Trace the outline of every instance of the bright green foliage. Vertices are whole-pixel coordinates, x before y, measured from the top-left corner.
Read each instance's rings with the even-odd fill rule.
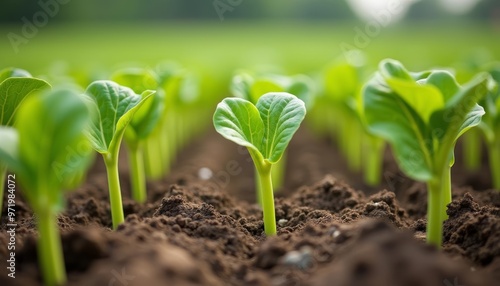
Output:
[[[303,75],[287,76],[276,74],[267,73],[252,75],[246,72],[239,72],[233,76],[230,88],[233,95],[237,97],[245,99],[256,104],[262,95],[271,92],[286,92],[296,96],[305,103],[306,108],[310,108],[314,100],[313,84],[309,77]],[[277,189],[281,188],[284,182],[286,158],[286,152],[281,160],[273,167],[273,186]],[[261,204],[261,192],[257,191],[257,200]],[[260,184],[257,180],[256,185],[259,186]]]
[[[500,86],[500,63],[496,63],[491,65],[486,69],[490,74],[492,78],[488,86],[488,95],[479,103],[485,108],[486,113],[483,117],[481,124],[479,126],[485,136],[488,149],[489,161],[491,173],[493,181],[493,187],[500,191]]]
[[[139,202],[145,202],[147,197],[143,155],[143,142],[153,131],[160,121],[164,107],[164,98],[162,92],[157,92],[153,98],[146,101],[140,109],[135,114],[132,120],[126,130],[124,136],[128,152],[132,193],[132,197]],[[117,71],[112,78],[118,84],[131,87],[135,93],[140,93],[146,90],[157,89],[157,79],[154,73],[145,69],[133,68]],[[141,93],[143,98],[149,96],[149,93]]]
[[[144,91],[142,95],[137,95],[134,91],[129,88],[121,86],[112,81],[95,81],[89,85],[85,92],[85,96],[88,100],[88,104],[93,116],[91,126],[88,131],[87,135],[92,144],[93,148],[103,156],[107,171],[113,224],[113,228],[116,228],[124,219],[118,171],[118,158],[119,150],[122,138],[127,127],[132,120],[135,114],[139,109],[154,92],[149,90]]]
[[[327,123],[328,134],[332,134],[332,139],[336,140],[340,150],[347,159],[348,167],[355,172],[362,171],[364,176],[365,183],[372,186],[376,186],[380,184],[385,143],[381,138],[372,135],[368,133],[362,122],[361,93],[362,86],[366,78],[366,69],[363,54],[359,51],[359,57],[349,60],[342,57],[326,67],[323,73],[322,83],[323,89],[322,96],[319,100],[323,102],[316,106],[318,119],[319,125]]]
[[[0,71],[0,126],[11,126],[14,124],[16,112],[23,101],[31,94],[40,90],[50,88],[49,84],[43,80],[31,77],[30,73],[22,69],[8,68]],[[6,168],[0,160],[0,216],[2,211],[4,187],[4,183],[6,172]]]
[[[428,242],[440,246],[442,238],[442,221],[446,219],[446,206],[451,200],[450,168],[453,163],[453,151],[455,143],[459,136],[469,129],[479,124],[484,111],[477,103],[486,93],[486,85],[489,77],[485,74],[479,75],[462,87],[458,85],[453,76],[445,71],[431,71],[419,73],[409,73],[399,62],[392,60],[385,60],[380,63],[379,70],[364,87],[363,98],[364,116],[369,129],[373,133],[386,139],[391,145],[397,161],[401,169],[410,177],[414,179],[427,182],[429,195],[428,212],[428,228],[427,232]]]
[[[76,92],[69,90],[61,89],[46,92],[38,96],[28,98],[19,108],[15,129],[3,126],[0,130],[0,158],[16,175],[23,185],[24,195],[38,218],[39,239],[38,244],[39,260],[44,280],[46,285],[63,285],[66,279],[61,245],[57,223],[57,215],[63,208],[63,189],[67,188],[69,183],[67,179],[79,173],[86,167],[88,154],[91,150],[90,144],[82,131],[87,128],[90,120],[88,110]]]
[[[273,188],[271,178],[271,167],[280,160],[288,144],[304,119],[306,112],[304,103],[292,94],[281,92],[276,93],[268,93],[259,98],[256,105],[244,99],[238,98],[226,98],[218,105],[213,118],[215,129],[225,138],[247,148],[253,160],[260,179],[262,194],[262,203],[264,214],[264,223],[266,235],[276,235],[276,226],[274,206]]]

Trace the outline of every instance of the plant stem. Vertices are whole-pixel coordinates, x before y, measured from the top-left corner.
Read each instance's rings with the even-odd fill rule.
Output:
[[[52,286],[65,284],[66,280],[66,275],[65,271],[64,258],[62,250],[61,240],[57,223],[57,216],[50,211],[38,212],[38,229],[39,233],[38,248],[39,261],[42,271],[43,278],[46,285]]]
[[[441,186],[442,186],[440,178],[433,178],[427,182],[428,194],[427,219],[427,243],[434,245],[438,248],[440,248],[442,243],[442,197]]]
[[[441,221],[444,222],[447,218],[448,220],[448,216],[446,212],[447,208],[447,205],[451,203],[452,199],[451,182],[451,167],[446,166],[448,167],[445,167],[442,173],[441,180],[442,187],[441,192],[440,192],[442,196],[441,201]]]
[[[286,150],[280,160],[273,165],[272,170],[273,187],[275,190],[279,190],[283,185],[286,168],[286,161],[287,153]]]
[[[343,131],[344,142],[348,161],[348,166],[351,170],[356,172],[361,170],[361,162],[362,158],[361,154],[362,150],[361,133],[361,129],[357,120],[357,119],[349,115],[346,122],[346,126]]]
[[[272,164],[267,164],[258,170],[258,174],[260,178],[260,184],[261,182],[263,216],[265,232],[267,236],[271,236],[276,235],[276,223],[275,214],[274,199],[272,181],[271,170]]]
[[[471,171],[478,170],[480,166],[481,158],[481,139],[478,132],[476,128],[473,128],[467,132],[464,137],[463,145],[464,151],[464,163],[466,168]]]
[[[3,205],[3,200],[5,188],[6,169],[6,167],[0,164],[0,218],[2,217]]]
[[[131,189],[132,198],[139,203],[143,203],[147,200],[146,185],[143,156],[141,144],[127,144],[129,164],[130,169]]]
[[[491,172],[492,179],[493,183],[493,187],[499,191],[500,191],[500,138],[498,138],[491,144],[489,144],[488,153],[489,151],[489,160]]]
[[[119,224],[123,223],[124,219],[124,216],[122,204],[121,191],[119,179],[118,164],[118,155],[109,154],[104,156],[104,159],[106,167],[108,180],[109,191],[111,212],[113,225],[113,229],[117,228]]]
[[[365,140],[368,144],[364,149],[366,153],[365,159],[366,158],[364,173],[364,182],[370,186],[378,186],[380,183],[382,175],[382,169],[384,150],[384,141],[378,138],[373,138],[369,135],[364,135]]]
[[[256,201],[261,207],[263,206],[262,197],[262,187],[260,175],[258,170],[256,166],[255,169],[255,178],[256,196]]]

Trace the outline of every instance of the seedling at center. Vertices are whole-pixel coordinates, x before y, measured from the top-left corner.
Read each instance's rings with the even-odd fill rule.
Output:
[[[269,236],[276,234],[276,225],[272,179],[271,174],[272,166],[280,160],[292,137],[298,129],[306,114],[305,103],[292,94],[281,92],[276,93],[268,93],[259,98],[256,105],[244,99],[238,98],[226,98],[218,105],[213,118],[215,129],[225,138],[247,148],[255,165],[257,173],[260,179],[265,233]]]

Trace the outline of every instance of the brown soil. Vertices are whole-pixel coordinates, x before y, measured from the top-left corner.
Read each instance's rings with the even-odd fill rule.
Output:
[[[317,139],[302,128],[291,143],[287,162],[288,172],[285,185],[276,196],[277,236],[266,238],[263,232],[262,214],[255,202],[253,167],[246,152],[213,132],[198,140],[180,154],[172,173],[161,181],[148,183],[149,200],[141,206],[130,199],[126,165],[121,166],[126,220],[116,231],[112,231],[106,179],[102,162],[97,160],[85,184],[67,196],[67,209],[59,218],[69,285],[355,285],[456,286],[496,285],[500,278],[500,192],[485,189],[487,177],[476,184],[461,173],[459,165],[454,172],[454,198],[448,210],[449,217],[444,226],[444,245],[441,251],[425,244],[426,193],[424,184],[414,183],[399,172],[388,152],[386,159],[383,186],[370,188],[360,183],[359,174],[346,171],[346,163],[327,140]],[[0,237],[0,285],[42,285],[37,261],[35,217],[21,197],[16,202],[16,247],[16,279],[8,278],[6,268],[7,240],[4,208]],[[197,174],[202,167],[211,169],[214,176],[209,180],[201,180]]]

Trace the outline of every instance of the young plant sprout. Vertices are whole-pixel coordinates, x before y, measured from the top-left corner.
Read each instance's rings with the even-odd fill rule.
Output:
[[[325,106],[319,106],[319,108],[327,108],[326,112],[317,112],[317,116],[324,121],[325,114],[327,115],[329,127],[333,133],[333,138],[337,140],[340,149],[347,159],[348,167],[354,171],[363,171],[364,180],[367,185],[374,186],[379,185],[382,177],[382,166],[385,143],[383,139],[368,133],[362,123],[361,93],[362,85],[366,77],[366,71],[363,58],[348,61],[343,58],[336,61],[327,67],[323,73],[324,99],[326,102]]]
[[[299,127],[305,116],[306,110],[304,102],[292,94],[281,92],[268,93],[259,98],[256,105],[247,100],[239,98],[226,98],[218,105],[213,117],[214,126],[217,132],[227,139],[247,148],[254,163],[260,182],[265,233],[269,236],[276,234],[276,226],[272,178],[271,172],[272,168],[281,158],[292,137]]]
[[[233,95],[247,100],[255,104],[263,94],[271,92],[286,92],[296,96],[304,102],[306,108],[311,108],[313,101],[313,85],[309,77],[303,75],[287,76],[275,74],[263,74],[255,76],[245,72],[238,72],[232,79],[230,88]],[[285,151],[280,161],[274,165],[272,170],[273,185],[275,189],[280,189],[283,185],[285,175],[286,155]],[[261,192],[257,191],[257,201],[261,204]],[[256,186],[260,188],[259,178],[257,175],[256,180]]]
[[[25,197],[36,215],[39,234],[38,245],[37,249],[40,268],[45,285],[65,285],[66,279],[64,261],[56,216],[64,207],[64,199],[62,190],[67,188],[71,181],[72,176],[77,175],[87,164],[87,154],[81,154],[74,150],[91,150],[90,144],[82,131],[87,128],[90,120],[88,110],[76,92],[69,90],[55,90],[46,92],[38,96],[29,97],[19,108],[15,127],[0,127],[0,159],[6,163],[9,169],[13,170],[22,184]]]
[[[500,86],[500,63],[496,63],[487,69],[492,78],[488,87],[488,94],[480,103],[486,110],[486,114],[484,115],[481,123],[479,126],[483,132],[488,150],[490,169],[493,182],[493,187],[499,191],[500,191]]]
[[[11,126],[14,124],[16,112],[25,98],[32,93],[43,89],[50,88],[49,84],[43,80],[31,77],[30,73],[24,70],[15,68],[8,68],[0,71],[0,110],[2,110],[0,117],[0,126]],[[4,186],[6,174],[6,167],[0,159],[0,217],[3,207],[3,202]]]
[[[151,100],[146,101],[142,107],[137,111],[125,132],[124,137],[128,153],[132,198],[136,201],[141,203],[145,202],[147,198],[145,172],[144,168],[143,149],[144,140],[147,139],[159,122],[164,106],[162,93],[157,92]],[[157,80],[154,74],[150,71],[144,69],[132,68],[117,71],[112,77],[113,81],[121,85],[128,86],[136,93],[140,93],[146,90],[157,88]],[[149,93],[142,93],[141,96],[149,96]]]
[[[84,96],[88,99],[93,117],[91,126],[87,133],[88,138],[91,142],[94,149],[103,156],[108,177],[108,181],[111,211],[113,224],[115,230],[124,220],[124,215],[123,211],[118,169],[118,160],[121,141],[127,127],[136,113],[155,92],[148,90],[139,95],[129,88],[121,86],[114,82],[101,80],[91,83],[86,90]]]
[[[365,120],[370,131],[377,135],[386,139],[391,145],[397,161],[401,169],[410,177],[417,180],[426,182],[428,190],[427,231],[427,242],[440,248],[442,241],[442,223],[447,218],[446,207],[451,201],[451,191],[450,170],[454,160],[453,152],[456,141],[464,132],[480,123],[484,109],[476,103],[485,96],[488,79],[488,74],[481,74],[477,76],[464,86],[459,86],[454,77],[448,72],[438,70],[419,73],[410,73],[399,62],[392,60],[383,60],[379,66],[379,70],[365,86],[363,93],[363,103]]]

